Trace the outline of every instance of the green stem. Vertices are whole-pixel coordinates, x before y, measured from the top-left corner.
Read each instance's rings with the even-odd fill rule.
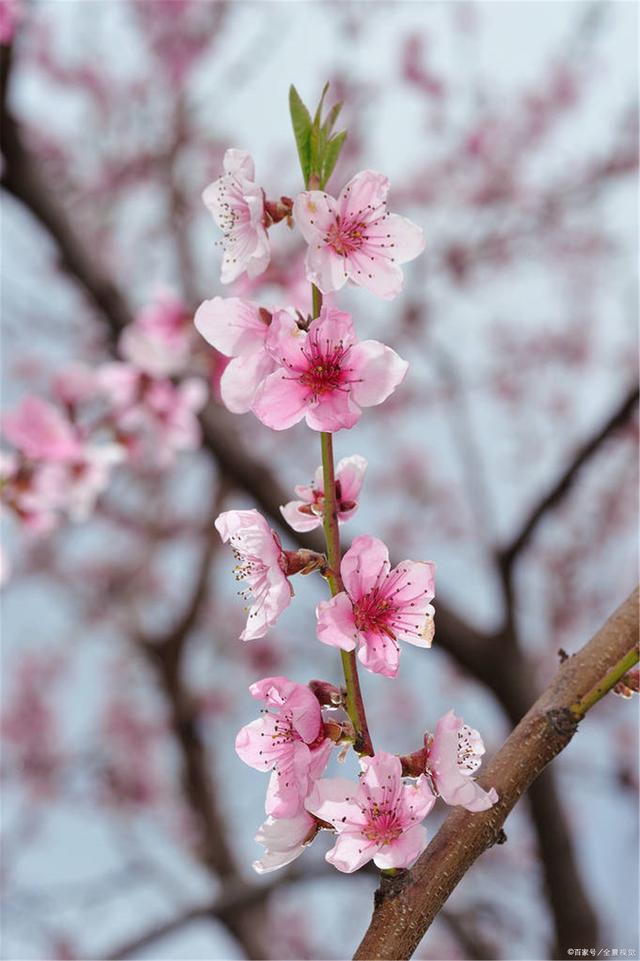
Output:
[[[569,710],[578,720],[583,718],[589,709],[609,692],[640,659],[640,652],[636,646],[624,656],[605,676],[601,681],[577,701],[570,705]]]
[[[323,432],[321,438],[324,497],[323,527],[326,541],[329,570],[327,577],[333,597],[344,589],[340,573],[341,550],[336,497],[332,434]],[[360,686],[355,652],[340,651],[346,687],[346,708],[355,731],[355,750],[362,755],[373,755],[373,748],[368,728]]]

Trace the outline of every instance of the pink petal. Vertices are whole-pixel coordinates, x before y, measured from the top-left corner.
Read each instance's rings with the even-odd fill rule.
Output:
[[[382,571],[388,572],[390,566],[388,549],[382,541],[369,535],[360,535],[354,539],[351,546],[344,556],[341,563],[341,575],[347,591],[353,600],[357,601],[370,591],[375,585]]]
[[[340,834],[333,848],[325,854],[325,859],[340,871],[346,873],[352,873],[360,868],[374,857],[377,849],[375,843],[367,840],[359,834]]]
[[[347,281],[349,275],[347,271],[348,263],[347,259],[339,255],[329,246],[325,244],[315,243],[308,247],[305,262],[306,275],[309,281],[317,286],[324,295],[341,289]]]
[[[353,216],[361,216],[366,219],[368,209],[376,210],[385,204],[390,184],[387,177],[375,171],[365,170],[355,175],[345,186],[338,197],[337,205],[341,215],[349,214]]]
[[[252,353],[232,359],[226,367],[220,380],[220,390],[221,398],[227,409],[234,413],[244,413],[250,410],[255,399],[257,391],[262,383],[274,370],[274,363],[270,355],[265,350],[259,350]]]
[[[267,377],[259,387],[252,409],[258,418],[267,426],[276,430],[287,429],[302,419],[306,413],[307,390],[296,381],[291,379],[287,372],[278,370]]]
[[[264,771],[270,769],[279,757],[281,752],[279,748],[273,746],[276,729],[277,719],[276,715],[267,714],[241,728],[236,737],[235,744],[236,752],[243,762],[257,770]]]
[[[373,859],[376,866],[382,869],[399,868],[410,868],[425,848],[427,843],[427,832],[423,825],[416,824],[389,844],[378,850]]]
[[[259,603],[255,603],[250,607],[246,626],[238,638],[244,641],[257,639],[265,636],[269,629],[277,620],[280,615],[290,604],[292,595],[290,586],[283,573],[280,577],[276,574],[270,577],[271,583],[269,587],[269,593],[267,599]]]
[[[228,298],[216,297],[202,303],[196,312],[194,320],[195,327],[208,343],[227,357],[263,349],[269,328],[260,317],[258,306],[254,303],[240,298]]]
[[[358,784],[345,778],[330,778],[316,781],[305,802],[306,809],[319,818],[332,824],[339,830],[356,830],[366,824],[366,817],[357,801],[361,792]]]
[[[268,786],[265,804],[266,813],[278,818],[290,818],[300,813],[303,808],[303,802],[307,793],[308,779],[308,772],[311,756],[307,745],[299,741],[291,744],[288,754],[278,760],[276,768],[272,774]]]
[[[341,459],[338,463],[336,470],[336,478],[340,480],[341,492],[342,501],[357,501],[362,487],[366,470],[368,465],[366,459],[359,455],[354,455]]]
[[[372,246],[354,254],[345,260],[345,269],[349,278],[352,282],[369,290],[380,298],[388,300],[393,299],[402,290],[404,279],[402,270],[397,264],[381,254],[370,253],[376,249]]]
[[[396,352],[379,342],[370,340],[360,342],[353,347],[350,354],[350,364],[353,369],[353,377],[357,380],[352,389],[353,398],[358,405],[365,407],[377,405],[386,400],[403,379],[408,368],[408,363],[400,358]]]
[[[436,798],[425,775],[421,775],[414,785],[404,785],[399,803],[401,817],[407,821],[411,820],[422,821],[429,813],[435,805]]]
[[[349,392],[337,390],[320,397],[317,403],[308,405],[305,417],[307,425],[314,430],[333,433],[343,429],[350,429],[358,422],[361,416],[361,410],[352,400]]]
[[[364,786],[364,793],[370,802],[388,808],[396,808],[403,788],[401,760],[396,756],[384,751],[378,751],[373,757],[362,757],[360,763],[363,774],[361,782]]]
[[[327,739],[320,746],[311,749],[311,762],[309,768],[309,778],[316,781],[324,772],[328,764],[334,745],[331,740]]]
[[[267,873],[285,866],[290,863],[302,853],[306,845],[315,835],[315,821],[305,810],[293,818],[283,819],[276,819],[270,816],[262,825],[255,837],[255,841],[265,847],[265,853],[260,859],[253,862],[253,869],[260,874]]]
[[[381,634],[367,632],[361,635],[365,640],[358,652],[358,658],[365,668],[370,671],[388,677],[396,677],[399,669],[399,662],[400,652],[398,646],[391,638]]]
[[[385,247],[385,250],[392,252],[395,261],[401,263],[413,260],[424,251],[426,244],[423,230],[410,220],[397,214],[389,214],[384,222],[385,234],[392,234],[389,239],[385,238],[385,243],[392,243],[393,247],[389,248]]]
[[[319,316],[310,324],[308,336],[311,341],[315,340],[322,344],[341,345],[348,347],[355,343],[356,339],[354,325],[350,314],[331,307],[323,307]]]
[[[341,592],[328,601],[322,602],[316,607],[317,627],[317,636],[320,641],[331,646],[335,646],[347,651],[353,651],[360,636],[356,628],[353,613],[353,609],[350,599],[345,593]]]
[[[299,532],[306,532],[312,530],[321,525],[322,521],[321,516],[310,514],[300,512],[299,508],[307,505],[302,501],[292,501],[279,508],[283,516],[292,529]]]
[[[236,148],[230,148],[226,150],[223,161],[224,172],[235,176],[240,176],[250,181],[255,180],[255,172],[254,163],[252,158],[248,151]]]
[[[294,317],[287,310],[278,310],[273,315],[272,322],[268,329],[266,344],[267,349],[276,362],[290,369],[304,371],[307,367],[307,360],[303,354],[308,334],[300,329]]]
[[[335,201],[327,194],[321,191],[307,191],[299,193],[294,202],[293,213],[296,224],[299,228],[306,242],[310,245],[322,243],[325,235],[335,220]]]

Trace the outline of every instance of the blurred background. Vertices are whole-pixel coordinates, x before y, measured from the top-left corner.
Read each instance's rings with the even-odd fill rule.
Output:
[[[437,564],[436,639],[431,652],[404,646],[397,682],[362,672],[373,738],[391,752],[407,753],[450,707],[483,733],[490,757],[552,676],[563,651],[577,651],[630,591],[637,579],[637,6],[628,3],[200,2],[193,0],[2,0],[2,381],[6,411],[33,393],[75,416],[97,417],[88,373],[128,354],[123,332],[160,301],[184,319],[181,353],[170,371],[181,385],[193,374],[211,386],[198,428],[195,402],[173,425],[170,408],[121,431],[126,457],[98,473],[89,497],[61,502],[39,523],[19,503],[34,467],[7,442],[5,473],[2,712],[2,957],[14,959],[133,958],[349,958],[369,923],[375,875],[342,876],[323,862],[331,840],[323,834],[292,868],[259,879],[252,871],[267,779],[241,764],[232,747],[237,729],[257,715],[247,685],[269,674],[340,681],[338,656],[315,640],[313,607],[323,594],[319,578],[296,584],[296,601],[263,641],[238,641],[244,618],[228,552],[217,542],[211,520],[223,508],[256,506],[278,525],[278,509],[319,464],[319,445],[303,424],[285,433],[269,432],[250,415],[233,417],[217,401],[222,359],[191,333],[191,317],[201,299],[233,293],[309,310],[300,242],[282,223],[271,230],[273,264],[257,281],[221,288],[219,233],[199,198],[230,145],[250,151],[269,198],[302,189],[286,102],[290,82],[312,106],[328,79],[350,135],[330,185],[334,193],[360,168],[380,169],[391,178],[391,207],[424,227],[427,253],[407,267],[404,293],[390,304],[354,288],[339,295],[363,335],[382,339],[410,361],[409,375],[390,401],[335,437],[337,457],[360,453],[370,461],[360,508],[344,533],[385,537],[394,557],[432,558]],[[507,843],[485,853],[461,883],[416,953],[418,958],[564,958],[569,947],[637,951],[637,705],[608,696],[506,822]],[[286,547],[295,548],[294,534],[278,526]],[[443,815],[439,809],[427,822],[432,835]],[[352,759],[331,774],[356,773]]]

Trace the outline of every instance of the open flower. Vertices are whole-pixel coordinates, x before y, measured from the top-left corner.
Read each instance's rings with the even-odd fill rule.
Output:
[[[254,181],[254,163],[248,152],[233,148],[226,151],[223,163],[224,175],[213,182],[203,191],[202,198],[205,205],[212,213],[217,225],[223,232],[224,253],[221,272],[221,282],[225,284],[231,283],[245,271],[252,277],[259,275],[267,268],[270,258],[269,243],[265,226],[264,191]]]
[[[322,820],[332,824],[338,835],[335,845],[326,855],[326,860],[339,870],[348,873],[355,871],[371,860],[381,869],[410,867],[426,846],[426,830],[420,823],[432,809],[435,799],[425,776],[421,775],[414,784],[403,783],[401,763],[397,756],[381,751],[374,756],[360,759],[362,771],[358,785],[344,778],[318,780],[305,803],[307,810]]]
[[[232,510],[221,513],[215,521],[215,526],[224,542],[230,542],[237,561],[235,572],[237,580],[246,582],[246,598],[253,597],[253,603],[249,609],[247,624],[240,636],[241,641],[263,637],[289,604],[293,593],[286,574],[287,562],[278,537],[258,511],[252,510]]]
[[[391,299],[399,293],[403,284],[403,273],[399,264],[412,260],[424,250],[425,242],[422,230],[406,218],[387,212],[386,200],[390,184],[386,176],[365,169],[350,180],[336,199],[321,191],[308,191],[300,193],[294,202],[294,218],[309,246],[306,259],[307,277],[324,293],[339,290],[348,279],[354,284],[365,287],[384,299]]]
[[[463,720],[451,710],[438,721],[434,735],[428,747],[426,770],[432,781],[437,792],[447,804],[461,806],[472,812],[486,810],[498,801],[498,795],[493,787],[487,792],[480,787],[472,776],[480,765],[482,756],[486,751],[480,733],[464,724]]]
[[[318,829],[317,821],[304,810],[292,818],[276,818],[269,816],[260,828],[254,840],[265,848],[265,853],[261,858],[253,862],[252,866],[257,873],[262,874],[270,872],[287,865],[297,858],[316,836]]]
[[[236,752],[245,763],[258,770],[272,770],[265,806],[267,814],[280,818],[292,818],[301,812],[312,782],[322,774],[327,765],[333,742],[324,736],[320,705],[309,688],[283,677],[271,677],[255,683],[250,688],[252,695],[275,709],[275,713],[265,712],[261,717],[242,728],[236,737]]]
[[[390,348],[374,340],[357,342],[350,314],[323,306],[319,317],[312,322],[306,333],[286,311],[279,311],[274,314],[265,345],[278,366],[259,387],[253,407],[254,413],[266,425],[277,430],[286,429],[304,418],[313,430],[333,432],[355,426],[361,415],[361,408],[381,404],[404,378],[408,365]]]
[[[420,647],[430,647],[433,635],[433,609],[430,603],[434,595],[434,566],[432,562],[417,562],[405,560],[391,571],[388,550],[382,541],[368,535],[356,537],[342,560],[340,570],[345,589],[330,600],[319,604],[316,610],[318,640],[350,652],[359,644],[358,658],[368,670],[390,677],[397,675],[400,655],[398,640],[403,640]]]
[[[194,319],[195,326],[204,339],[223,355],[232,358],[226,367],[220,380],[220,394],[224,404],[232,413],[243,413],[251,409],[258,388],[265,378],[275,370],[276,363],[266,348],[266,340],[271,320],[271,314],[250,301],[239,298],[223,298],[217,297],[200,304]]]
[[[298,485],[294,489],[300,500],[291,501],[280,508],[282,514],[291,527],[298,532],[310,531],[322,523],[324,507],[324,489],[323,470],[320,465],[316,471],[313,483],[309,485]],[[336,497],[339,523],[344,522],[357,512],[359,496],[367,466],[367,460],[358,454],[339,460],[336,469]]]

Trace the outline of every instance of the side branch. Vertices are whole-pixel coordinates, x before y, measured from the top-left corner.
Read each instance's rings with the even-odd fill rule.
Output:
[[[480,779],[484,786],[496,788],[501,800],[489,811],[473,814],[459,808],[448,817],[412,870],[405,875],[384,882],[377,894],[373,919],[353,959],[409,959],[452,892],[480,854],[498,840],[506,817],[523,794],[554,757],[566,747],[576,730],[579,720],[596,701],[589,698],[590,692],[603,690],[605,683],[612,687],[630,661],[638,661],[638,592],[637,588],[585,647],[562,665],[553,681],[517,726]]]
[[[546,513],[557,505],[569,491],[583,465],[592,457],[613,434],[629,420],[637,405],[639,396],[639,388],[637,384],[626,394],[622,401],[596,433],[581,446],[572,460],[551,488],[533,508],[518,534],[510,544],[500,552],[499,559],[504,577],[508,576],[516,559],[528,544],[539,523]]]

